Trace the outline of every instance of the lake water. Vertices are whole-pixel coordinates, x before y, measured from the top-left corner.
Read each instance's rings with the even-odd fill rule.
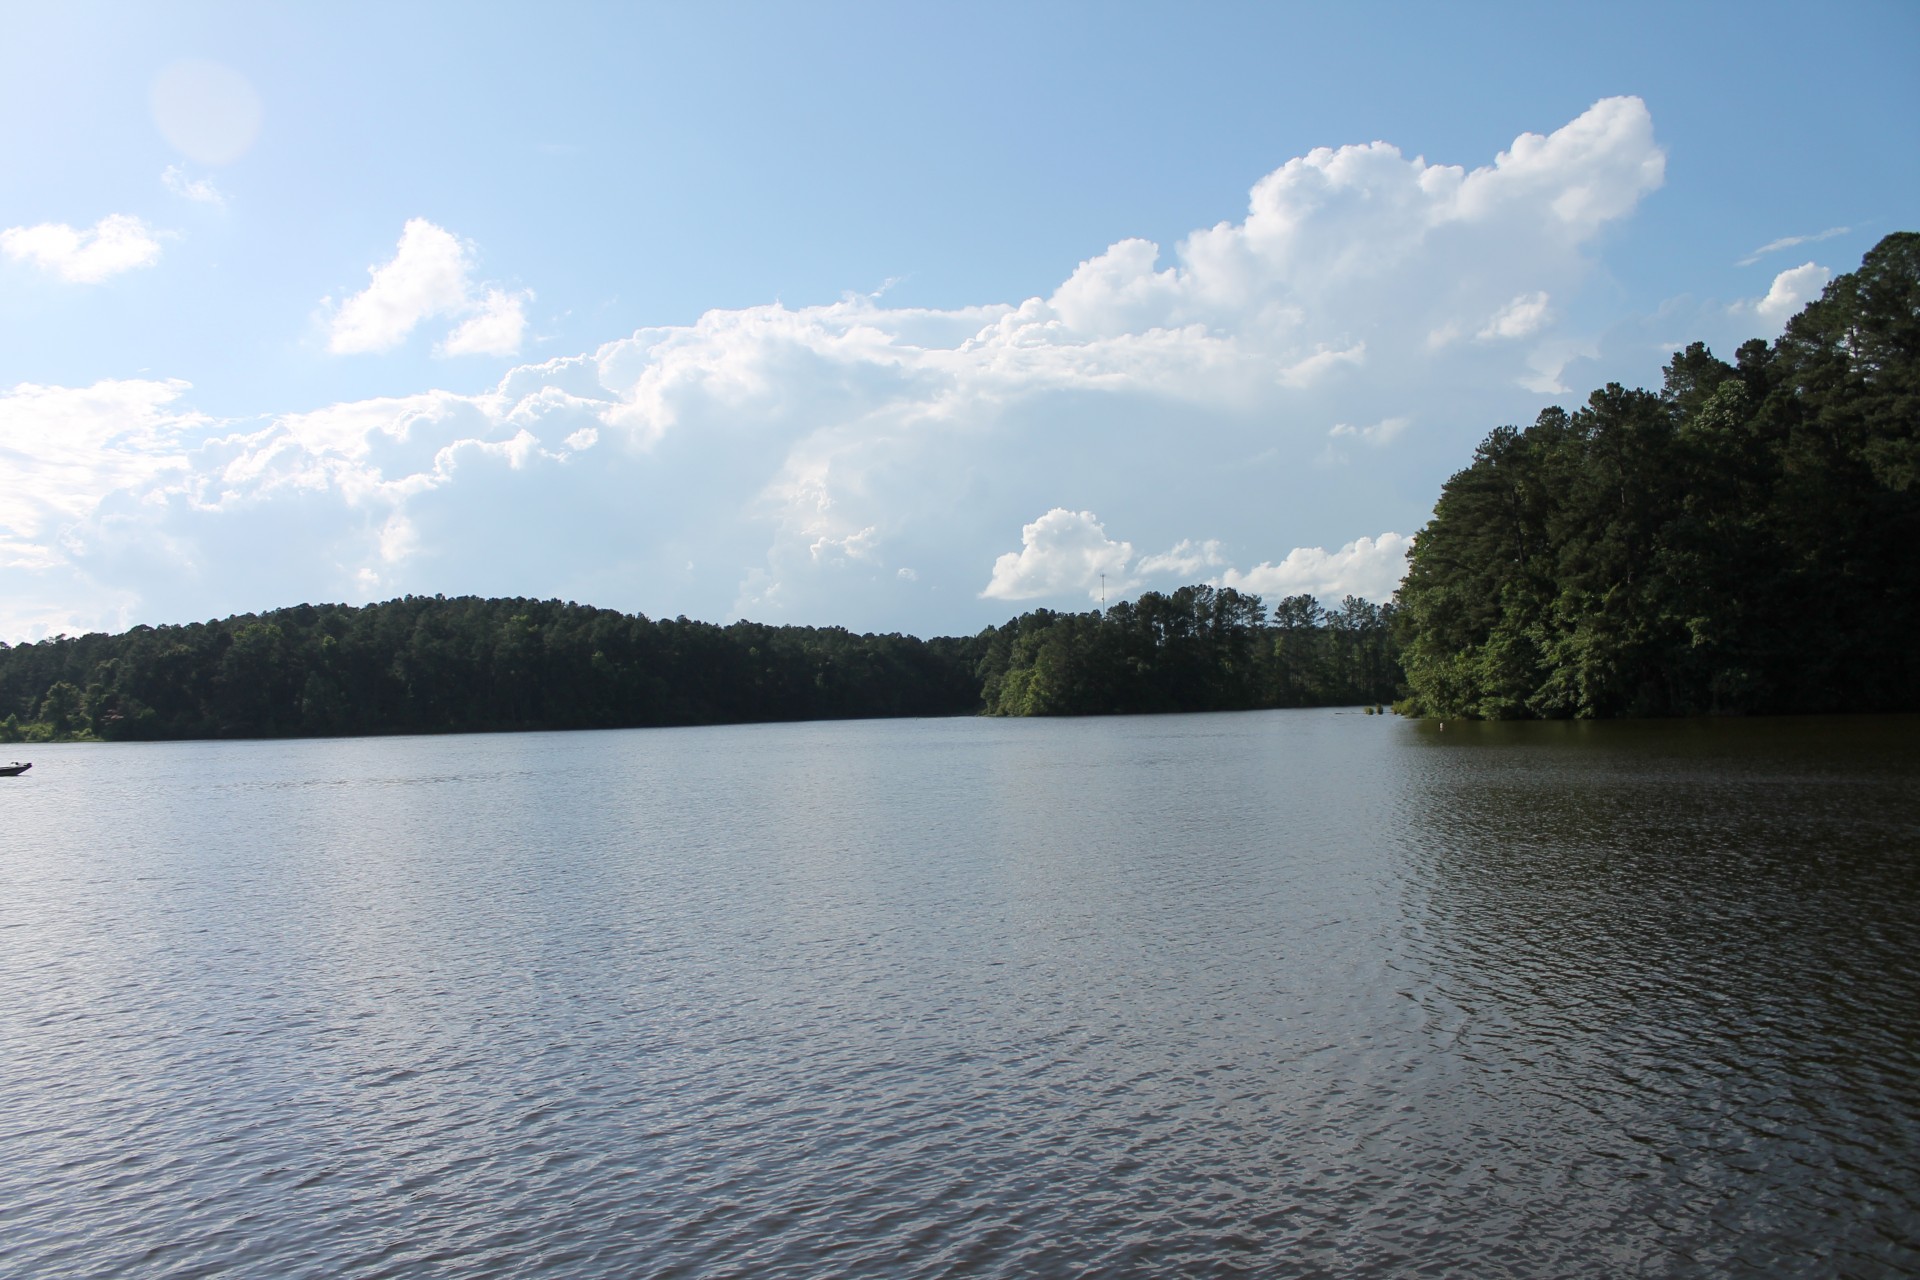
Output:
[[[894,721],[543,735],[19,748],[34,771],[0,786],[0,1274],[185,1276],[1920,1275],[1920,719],[1888,718],[1609,725],[1433,726],[1347,710],[1065,721]]]

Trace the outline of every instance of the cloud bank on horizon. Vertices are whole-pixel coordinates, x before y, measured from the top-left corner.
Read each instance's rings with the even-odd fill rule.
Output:
[[[1092,597],[1202,580],[1265,593],[1389,596],[1437,484],[1505,406],[1568,393],[1568,366],[1597,355],[1596,330],[1577,321],[1598,238],[1664,182],[1666,158],[1640,99],[1606,98],[1549,135],[1528,134],[1476,169],[1411,158],[1385,142],[1320,149],[1286,162],[1253,185],[1244,218],[1195,229],[1172,249],[1128,238],[1081,262],[1047,296],[943,310],[888,305],[884,294],[706,312],[694,324],[643,329],[587,352],[517,366],[480,394],[433,390],[225,422],[196,411],[188,384],[162,376],[0,391],[0,634],[15,638],[329,599],[364,600],[407,592],[554,595],[623,608],[925,631],[973,629],[1015,601],[1075,606]],[[318,304],[326,359],[370,360],[432,331],[435,355],[511,357],[528,343],[528,292],[477,279],[475,245],[418,216],[358,294]],[[97,286],[160,255],[153,232],[112,216],[87,233],[47,225],[0,231],[5,254],[63,279]],[[1783,272],[1748,311],[1774,322],[1827,279],[1812,263]]]

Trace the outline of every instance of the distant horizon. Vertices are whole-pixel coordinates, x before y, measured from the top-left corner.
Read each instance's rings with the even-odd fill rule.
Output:
[[[1350,11],[990,6],[965,15],[838,6],[810,15],[581,6],[552,26],[437,3],[401,13],[263,11],[224,2],[131,13],[103,4],[11,12],[1,64],[0,327],[0,638],[9,642],[269,612],[302,598],[357,605],[413,594],[570,600],[631,614],[958,637],[1037,607],[1079,612],[1140,593],[1204,581],[1261,594],[1389,599],[1442,484],[1487,433],[1613,381],[1650,387],[1679,345],[1765,339],[1887,232],[1920,225],[1919,88],[1901,53],[1920,43],[1920,10],[1865,1],[1810,17],[1784,6],[1430,15],[1364,6]]]

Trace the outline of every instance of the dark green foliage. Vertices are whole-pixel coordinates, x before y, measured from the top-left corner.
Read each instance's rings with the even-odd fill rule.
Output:
[[[97,634],[0,649],[0,704],[6,736],[129,739],[285,736],[631,726],[961,713],[978,707],[968,643],[742,623],[722,627],[680,619],[660,621],[555,601],[409,598],[363,607],[314,605],[179,627],[138,627],[120,636]]]
[[[1920,668],[1912,639],[1920,619],[1920,487],[1915,486],[1920,400],[1920,234],[1890,235],[1790,323],[1777,343],[1748,342],[1729,366],[1697,343],[1672,358],[1660,394],[1608,386],[1574,414],[1549,408],[1529,430],[1497,429],[1443,489],[1432,522],[1416,537],[1398,613],[1410,695],[1402,707],[1416,714],[1492,718],[1910,709],[1920,705]]]
[[[1348,596],[1339,610],[1327,613],[1311,596],[1290,597],[1279,604],[1269,625],[1260,598],[1227,588],[1190,585],[1167,595],[1151,592],[1101,613],[1063,614],[1040,609],[976,636],[984,710],[1001,715],[1116,714],[1369,703],[1394,696],[1401,681],[1390,628],[1393,609]]]
[[[0,740],[258,737],[621,727],[976,713],[984,708],[1004,714],[1198,710],[1378,699],[1390,695],[1399,672],[1386,636],[1390,612],[1355,599],[1303,630],[1267,628],[1258,598],[1207,586],[1116,607],[1105,616],[1034,613],[966,639],[851,634],[843,629],[664,621],[555,601],[411,597],[370,606],[310,605],[204,623],[65,637],[0,650]]]

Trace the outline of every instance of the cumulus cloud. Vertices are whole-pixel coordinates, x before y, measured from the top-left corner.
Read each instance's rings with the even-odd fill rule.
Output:
[[[841,563],[856,561],[878,564],[877,543],[878,530],[876,526],[868,526],[842,537],[823,535],[809,545],[809,553],[816,562]]]
[[[1058,506],[1022,528],[1022,550],[1001,555],[995,560],[990,580],[980,594],[986,598],[1014,601],[1086,591],[1097,599],[1103,573],[1118,581],[1134,551],[1130,543],[1110,540],[1098,518],[1090,511],[1071,512]]]
[[[620,499],[597,482],[570,490],[555,479],[591,441],[592,408],[542,379],[538,365],[489,392],[473,395],[437,392],[346,403],[250,422],[216,420],[187,406],[188,384],[177,380],[110,381],[79,388],[24,384],[0,395],[0,635],[39,635],[52,613],[34,600],[64,599],[71,602],[60,622],[123,623],[143,600],[148,622],[287,603],[291,597],[338,599],[394,590],[421,569],[458,572],[462,554],[521,569],[560,553],[547,540],[589,547]],[[512,588],[504,580],[485,588],[504,595]]]
[[[1183,540],[1165,553],[1134,558],[1131,543],[1113,540],[1094,513],[1055,508],[1022,528],[1022,550],[999,555],[981,597],[1014,601],[1085,594],[1099,600],[1104,589],[1117,598],[1143,586],[1148,578],[1163,578],[1167,586],[1197,582],[1205,571],[1225,564],[1224,549],[1219,540]],[[1296,547],[1278,562],[1263,562],[1244,572],[1230,567],[1208,579],[1211,583],[1274,598],[1303,593],[1334,601],[1351,594],[1384,601],[1394,594],[1405,571],[1405,558],[1411,539],[1389,531],[1376,538],[1361,537],[1331,552],[1320,546]]]
[[[111,380],[80,389],[22,383],[0,395],[0,539],[6,540],[0,558],[12,566],[42,566],[59,561],[58,535],[65,526],[90,514],[109,493],[143,489],[165,478],[182,477],[192,469],[184,441],[212,420],[176,405],[190,385],[180,380]]]
[[[178,165],[171,165],[162,170],[162,181],[169,191],[181,198],[218,207],[225,207],[225,197],[210,179],[193,179]]]
[[[1258,180],[1241,219],[1202,226],[1165,253],[1148,240],[1123,240],[1088,257],[1035,297],[945,309],[891,305],[879,295],[708,312],[692,324],[646,328],[578,355],[518,367],[480,394],[427,391],[214,424],[191,411],[183,384],[159,381],[164,398],[122,420],[150,425],[77,452],[61,500],[12,532],[17,578],[0,577],[0,601],[56,598],[55,579],[106,614],[138,598],[150,619],[399,590],[555,595],[659,612],[972,631],[1002,601],[1096,592],[1104,570],[1110,594],[1217,573],[1225,585],[1385,595],[1397,577],[1395,534],[1323,551],[1324,530],[1409,527],[1425,517],[1419,501],[1490,426],[1538,412],[1522,381],[1596,380],[1569,368],[1596,348],[1569,325],[1598,233],[1661,183],[1665,160],[1638,99],[1607,99],[1551,134],[1527,134],[1480,168],[1431,163],[1382,143],[1314,150]],[[525,342],[525,294],[475,279],[473,247],[426,219],[413,219],[366,287],[325,317],[335,351],[384,351],[438,321],[441,353],[505,353]],[[26,467],[54,467],[65,409],[18,438]],[[1368,469],[1312,470],[1328,443],[1377,446]],[[1506,315],[1508,335],[1435,347],[1432,334],[1478,335]],[[100,387],[40,390],[66,404],[111,394]],[[1166,552],[1135,557],[1142,529]]]
[[[1818,296],[1833,276],[1827,267],[1808,262],[1800,266],[1783,271],[1776,275],[1767,294],[1750,305],[1754,312],[1768,321],[1780,324]]]
[[[453,234],[419,217],[406,222],[394,258],[368,270],[372,280],[365,290],[347,299],[332,317],[329,347],[336,353],[359,353],[389,350],[403,342],[422,321],[461,309],[467,305],[469,261],[467,247]]]
[[[1245,572],[1230,569],[1220,577],[1220,585],[1275,598],[1298,594],[1311,594],[1324,600],[1336,600],[1349,594],[1381,602],[1395,594],[1407,568],[1405,558],[1412,539],[1387,531],[1376,538],[1361,537],[1333,551],[1317,546],[1295,548],[1278,562],[1264,562]]]
[[[75,228],[66,224],[48,223],[0,230],[0,249],[15,261],[26,262],[72,283],[98,283],[130,270],[155,264],[162,249],[152,230],[137,216],[117,214],[104,217],[91,228]]]
[[[442,355],[512,355],[520,350],[526,325],[523,304],[533,295],[489,286],[480,292],[472,277],[472,247],[452,233],[421,217],[406,222],[393,259],[369,269],[369,287],[347,299],[333,312],[329,325],[329,349],[338,355],[389,351],[404,342],[421,323],[434,318],[465,317],[435,349]]]

